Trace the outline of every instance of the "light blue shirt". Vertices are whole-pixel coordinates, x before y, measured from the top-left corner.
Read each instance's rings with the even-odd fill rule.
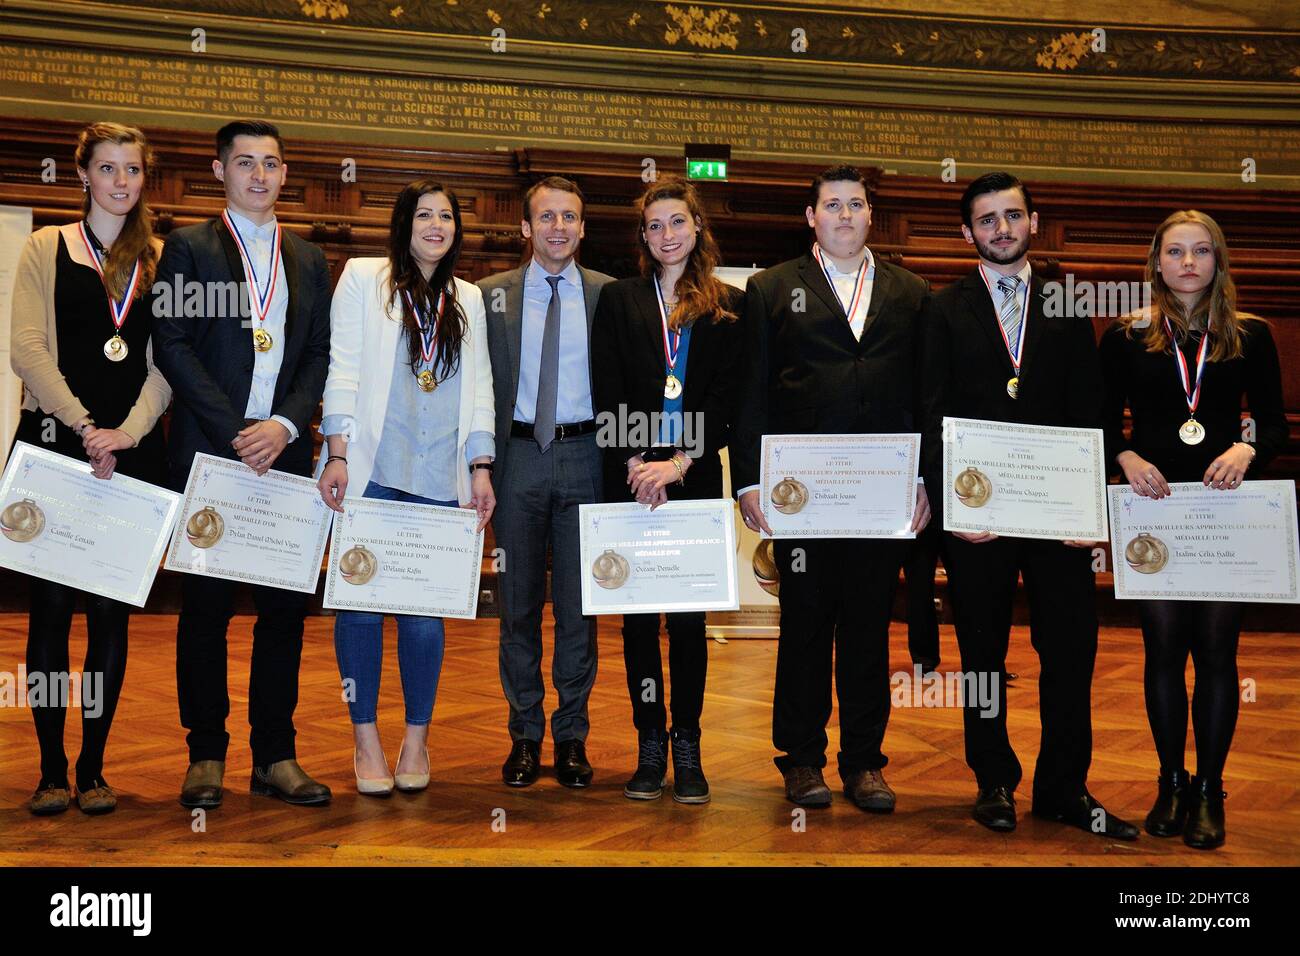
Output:
[[[245,419],[274,419],[288,430],[291,441],[296,441],[299,433],[294,424],[284,416],[272,415],[274,394],[284,354],[289,294],[282,257],[275,276],[275,288],[263,328],[272,336],[272,348],[264,353],[253,350],[254,364],[248,402],[244,414]],[[275,216],[262,226],[254,225],[251,221],[227,207],[226,211],[238,230],[256,272],[258,289],[249,288],[250,305],[266,289],[271,279],[270,270],[276,226]],[[253,318],[254,327],[260,324]]]
[[[465,464],[458,463],[456,454],[460,401],[460,367],[431,393],[423,392],[410,366],[406,335],[398,335],[393,361],[392,381],[379,445],[376,451],[371,480],[380,485],[438,501],[456,500],[458,496],[458,470],[480,456],[494,457],[495,439],[491,431],[474,432],[468,437]],[[322,420],[321,433],[325,436],[343,433],[348,415],[329,415]]]
[[[575,262],[571,261],[560,274],[561,280],[557,286],[561,308],[556,424],[567,424],[591,420],[594,416],[591,388],[586,306],[581,277]],[[543,336],[547,311],[551,295],[551,286],[546,280],[547,272],[533,259],[525,270],[524,279],[519,383],[513,419],[528,423],[535,422]]]

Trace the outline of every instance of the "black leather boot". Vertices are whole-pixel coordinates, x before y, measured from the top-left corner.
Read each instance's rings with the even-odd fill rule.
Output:
[[[639,744],[638,765],[634,774],[625,786],[624,793],[629,799],[648,800],[656,799],[661,796],[666,779],[668,760],[668,735],[662,730],[639,733]]]
[[[671,743],[673,767],[673,799],[677,802],[687,804],[702,804],[710,801],[710,789],[701,767],[700,730],[684,731],[674,728],[671,734]]]
[[[1222,790],[1222,781],[1193,777],[1189,787],[1190,797],[1188,812],[1183,834],[1185,844],[1196,849],[1214,849],[1225,843],[1225,819],[1223,803],[1227,795]]]
[[[1184,768],[1170,773],[1162,768],[1158,781],[1158,794],[1154,804],[1145,821],[1145,829],[1149,834],[1159,837],[1175,836],[1183,833],[1190,801],[1189,776]]]

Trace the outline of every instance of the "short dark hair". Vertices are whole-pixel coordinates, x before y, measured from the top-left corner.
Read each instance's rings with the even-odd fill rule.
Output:
[[[978,177],[968,185],[961,198],[961,212],[963,224],[968,228],[972,228],[972,210],[974,199],[984,194],[1012,189],[1019,189],[1024,199],[1027,214],[1033,214],[1033,202],[1029,190],[1016,176],[1004,171],[994,171]]]
[[[271,123],[253,120],[240,120],[228,123],[219,129],[216,135],[216,150],[218,158],[223,164],[227,161],[234,140],[237,136],[270,137],[276,140],[282,161],[284,152],[283,142],[278,128]]]
[[[580,205],[579,219],[585,219],[585,197],[578,185],[574,182],[562,176],[555,175],[547,177],[532,185],[524,195],[524,218],[531,222],[531,201],[535,194],[542,189],[549,189],[571,193],[578,197]]]
[[[861,183],[870,202],[871,195],[871,186],[864,174],[858,168],[847,165],[841,165],[826,169],[815,177],[811,182],[809,196],[809,206],[815,210],[820,197],[820,189],[823,183],[845,181]]]

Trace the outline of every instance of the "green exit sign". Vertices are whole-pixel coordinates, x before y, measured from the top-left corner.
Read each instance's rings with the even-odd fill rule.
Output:
[[[720,180],[725,181],[727,177],[727,162],[716,160],[688,160],[688,179],[695,180]]]

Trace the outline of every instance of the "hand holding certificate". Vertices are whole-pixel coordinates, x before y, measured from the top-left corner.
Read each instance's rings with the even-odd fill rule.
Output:
[[[179,506],[180,495],[117,473],[109,481],[92,477],[91,465],[19,441],[0,481],[0,566],[140,607],[144,607]]]
[[[944,417],[943,426],[944,530],[971,533],[985,532],[1016,537],[1098,542],[1106,537],[1106,510],[1102,430],[1043,426]]]
[[[165,566],[173,570],[311,593],[315,591],[333,513],[324,505],[313,479],[271,470],[260,476],[244,463],[200,453],[195,456],[184,494],[184,501]]]
[[[1198,482],[1170,484],[1171,494],[1158,499],[1136,495],[1128,486],[1116,485],[1109,488],[1115,596],[1119,599],[1142,599],[1300,603],[1300,547],[1298,540],[1294,481],[1247,481],[1234,490],[1215,490]]]
[[[348,500],[344,513],[335,519],[323,606],[335,609],[454,618],[476,618],[484,535],[477,530],[478,516],[476,510],[376,499]]]
[[[760,503],[773,538],[915,538],[911,527],[916,504],[916,481],[920,436],[916,434],[802,434],[794,435],[765,435],[762,440]]]
[[[583,614],[650,613],[681,611],[732,610],[739,608],[732,503],[726,499],[671,502],[652,511],[640,504],[580,504],[580,542]]]

